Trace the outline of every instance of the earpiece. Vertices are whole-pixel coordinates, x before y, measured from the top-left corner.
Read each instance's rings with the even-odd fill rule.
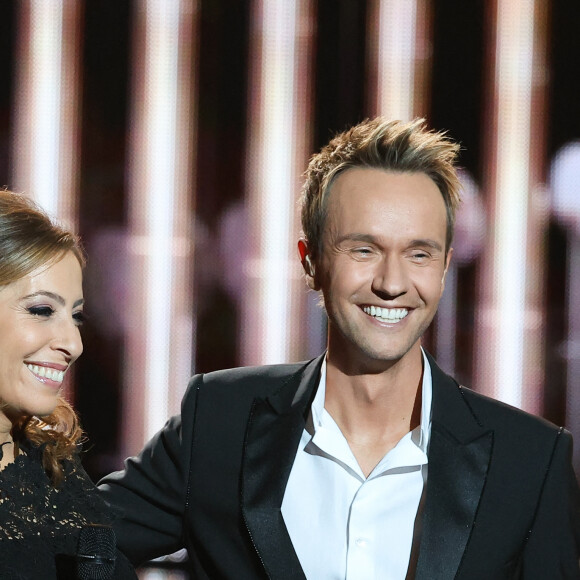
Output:
[[[307,254],[304,259],[304,260],[307,265],[308,272],[306,273],[312,277],[314,276],[315,270],[315,269],[312,263],[310,256]]]
[[[317,290],[316,284],[314,280],[316,267],[310,256],[308,245],[305,239],[301,238],[298,242],[298,249],[300,257],[301,262],[303,266],[306,276],[306,281],[308,285],[311,289]]]

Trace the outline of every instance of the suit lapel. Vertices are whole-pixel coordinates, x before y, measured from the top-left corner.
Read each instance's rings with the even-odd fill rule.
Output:
[[[438,368],[433,359],[429,357],[433,379],[432,429],[428,455],[429,459],[426,496],[416,580],[433,580],[455,578],[468,543],[485,483],[493,444],[493,432],[485,429],[480,423],[465,400],[458,385]]]
[[[281,506],[285,490],[297,449],[305,424],[305,415],[319,380],[322,356],[307,365],[302,372],[291,377],[279,391],[265,400],[255,400],[253,406],[246,435],[242,468],[242,511],[250,535],[269,577],[275,579],[296,579],[305,578],[282,517]]]
[[[432,427],[429,451],[428,481],[415,580],[446,580],[456,576],[468,543],[485,483],[493,442],[493,433],[482,426],[472,412],[456,383],[439,369],[433,359],[429,357],[433,380]],[[247,429],[242,468],[242,510],[246,525],[269,578],[276,579],[305,579],[282,517],[281,505],[298,444],[305,425],[305,416],[318,382],[323,356],[306,365],[303,371],[291,377],[278,392],[264,400],[255,399]]]

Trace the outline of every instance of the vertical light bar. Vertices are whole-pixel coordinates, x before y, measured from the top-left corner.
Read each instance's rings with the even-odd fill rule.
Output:
[[[566,362],[566,428],[570,430],[576,442],[580,440],[580,390],[577,385],[580,377],[580,310],[577,303],[580,292],[580,141],[566,143],[555,155],[550,170],[550,186],[552,197],[552,208],[560,223],[568,230],[567,278],[566,283],[567,329],[567,338],[561,346]],[[573,462],[577,472],[580,471],[580,445],[576,444],[573,450]]]
[[[81,3],[69,0],[32,0],[28,3],[19,3],[19,28],[16,63],[15,120],[12,167],[13,178],[10,187],[33,196],[46,211],[58,217],[69,227],[75,229],[77,216],[78,170],[80,151],[78,144],[80,35],[79,30]]]
[[[543,171],[542,155],[543,137],[541,133],[545,71],[545,31],[540,24],[545,18],[539,13],[539,4],[533,0],[497,0],[492,20],[495,28],[493,95],[491,117],[487,120],[489,152],[484,164],[489,178],[487,185],[491,224],[489,240],[484,255],[482,307],[478,317],[476,364],[476,384],[478,389],[513,405],[536,413],[541,411],[542,363],[541,263],[543,218],[542,190],[539,186]]]
[[[197,7],[193,0],[171,2],[150,0],[136,3],[133,85],[130,146],[129,215],[131,272],[130,285],[130,313],[125,366],[127,370],[124,403],[124,454],[134,453],[161,427],[170,414],[176,413],[192,367],[192,298],[190,272],[192,245],[190,189],[192,161],[192,124],[195,114],[191,99],[194,14]]]
[[[301,174],[306,166],[311,138],[311,101],[310,76],[313,33],[313,6],[311,0],[258,0],[253,3],[250,48],[251,75],[250,92],[247,199],[250,218],[250,258],[246,265],[247,287],[244,297],[241,344],[242,362],[246,364],[263,364],[281,362],[298,358],[306,341],[300,338],[307,330],[302,314],[305,294],[296,247],[298,232],[297,200],[300,188]]]
[[[17,52],[15,59],[14,132],[12,140],[11,181],[8,188],[31,195],[50,215],[57,217],[67,227],[76,232],[77,226],[78,167],[80,162],[79,131],[79,88],[80,28],[81,4],[72,0],[32,0],[18,3],[18,19]],[[74,374],[67,373],[64,390],[68,399],[74,403]]]
[[[566,365],[566,428],[570,430],[576,443],[580,437],[580,390],[578,386],[578,379],[580,375],[580,313],[577,306],[577,302],[580,289],[580,236],[577,227],[569,233],[568,256],[568,262],[567,266],[568,272],[567,289],[568,331],[568,338],[565,351]],[[576,472],[580,472],[580,449],[577,442],[573,449],[573,462]]]
[[[479,194],[479,188],[469,173],[462,168],[459,172],[462,190],[461,195],[462,202],[458,209],[456,216],[453,246],[454,248],[452,259],[445,280],[445,289],[440,301],[436,317],[436,355],[439,366],[448,373],[455,377],[458,344],[456,344],[457,330],[458,278],[459,267],[468,265],[474,261],[480,253],[487,234],[486,219],[483,203]]]
[[[427,36],[430,28],[429,10],[430,6],[429,0],[371,0],[369,4],[368,18],[369,74],[369,108],[372,114],[381,114],[393,119],[410,120],[417,115],[426,115],[426,100],[428,76],[428,68],[424,65],[429,56]]]

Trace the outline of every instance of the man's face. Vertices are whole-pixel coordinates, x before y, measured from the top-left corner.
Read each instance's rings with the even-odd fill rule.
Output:
[[[363,168],[355,168],[346,171],[337,178],[329,194],[321,255],[316,266],[314,285],[322,290],[329,321],[329,356],[354,369],[379,370],[420,349],[420,338],[433,318],[444,287],[444,279],[451,252],[445,257],[446,227],[446,211],[443,197],[434,182],[423,173],[401,173]]]

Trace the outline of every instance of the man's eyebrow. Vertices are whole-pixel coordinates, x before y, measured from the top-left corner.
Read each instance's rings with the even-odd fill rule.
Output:
[[[417,239],[410,242],[409,247],[429,247],[436,250],[440,251],[444,250],[441,244],[435,240],[429,239]]]
[[[370,243],[378,243],[377,237],[370,234],[356,233],[350,233],[342,236],[337,240],[337,244],[346,241],[356,241]],[[415,239],[410,241],[408,245],[409,248],[416,247],[428,247],[442,252],[443,248],[442,245],[435,240],[426,238],[427,239]]]
[[[368,234],[358,233],[349,233],[351,234],[346,234],[340,237],[337,241],[338,244],[344,241],[357,241],[371,243],[376,243],[377,241],[376,237],[372,235]]]
[[[65,306],[66,302],[64,298],[58,294],[50,291],[45,291],[41,290],[25,296],[21,299],[26,300],[42,296],[50,298],[54,300],[60,304],[60,305]],[[83,298],[76,300],[73,304],[73,309],[85,303]]]

